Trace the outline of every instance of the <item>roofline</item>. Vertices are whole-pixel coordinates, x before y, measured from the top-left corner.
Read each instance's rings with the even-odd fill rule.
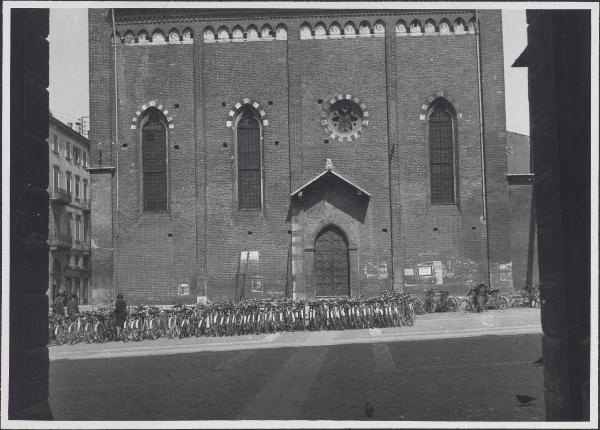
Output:
[[[335,175],[339,178],[348,183],[357,189],[361,192],[371,198],[371,194],[354,183],[341,175],[337,173],[332,170],[326,170],[318,175],[290,194],[290,197],[292,197],[296,194],[316,181],[329,172]]]
[[[50,113],[49,116],[49,122],[52,123],[63,131],[70,134],[75,138],[80,140],[80,143],[85,144],[89,150],[90,143],[89,139],[77,132],[61,121],[59,120]]]
[[[525,134],[520,133],[512,131],[506,130],[506,134],[518,135],[519,136],[525,137],[529,139],[530,139],[530,136]]]
[[[119,25],[131,23],[157,23],[165,20],[170,21],[194,21],[239,19],[243,17],[247,19],[301,19],[306,17],[317,18],[328,18],[333,15],[340,15],[346,17],[366,16],[375,17],[406,15],[437,15],[450,13],[464,15],[475,14],[476,9],[463,8],[413,9],[400,8],[370,9],[314,8],[287,8],[283,7],[277,8],[247,8],[216,9],[212,8],[177,8],[167,9],[151,8],[147,9],[133,8],[115,8],[115,22]]]

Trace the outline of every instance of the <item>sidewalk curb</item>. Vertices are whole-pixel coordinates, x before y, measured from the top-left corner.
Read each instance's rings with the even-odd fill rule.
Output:
[[[505,336],[543,333],[540,324],[531,325],[513,326],[504,328],[466,329],[454,332],[442,331],[423,331],[408,333],[396,333],[388,334],[380,332],[368,331],[368,336],[363,336],[367,330],[359,330],[355,338],[340,338],[332,337],[342,332],[316,332],[310,334],[324,334],[320,336],[312,336],[298,337],[289,341],[279,333],[274,334],[259,340],[247,340],[224,343],[169,345],[146,345],[138,347],[131,347],[126,350],[110,350],[77,352],[66,350],[55,353],[50,349],[50,361],[63,360],[99,359],[159,355],[164,355],[256,349],[265,349],[320,346],[328,346],[348,344],[392,342],[449,339],[489,336]],[[298,334],[290,333],[291,337]]]

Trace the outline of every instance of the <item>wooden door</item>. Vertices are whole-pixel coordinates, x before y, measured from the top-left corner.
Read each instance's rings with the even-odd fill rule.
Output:
[[[350,291],[349,288],[349,269],[348,246],[347,241],[343,233],[338,229],[334,227],[328,227],[320,233],[315,242],[315,253],[314,266],[316,291],[315,296],[348,296]]]

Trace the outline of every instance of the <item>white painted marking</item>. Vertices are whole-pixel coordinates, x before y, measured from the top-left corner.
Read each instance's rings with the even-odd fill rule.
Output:
[[[311,388],[319,373],[328,350],[324,348],[318,350],[302,348],[294,352],[290,358],[285,364],[269,381],[236,418],[241,419],[297,419],[307,398]]]
[[[387,371],[395,369],[395,365],[387,344],[383,343],[372,343],[371,346],[374,356],[377,371]]]

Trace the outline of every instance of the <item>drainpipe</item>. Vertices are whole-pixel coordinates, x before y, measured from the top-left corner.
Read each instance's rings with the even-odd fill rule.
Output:
[[[112,17],[113,37],[114,59],[114,87],[115,109],[115,139],[113,143],[116,147],[116,168],[115,172],[116,176],[116,192],[117,196],[116,201],[117,223],[117,236],[119,232],[118,215],[119,217],[119,172],[118,168],[119,158],[119,148],[118,125],[118,90],[117,67],[117,47],[116,32],[114,12],[114,8],[111,9]]]
[[[116,178],[116,217],[115,221],[116,233],[117,239],[119,236],[119,171],[119,152],[118,129],[118,91],[117,68],[117,44],[115,23],[114,8],[112,8],[111,11],[113,34],[114,65],[114,87],[115,109],[115,137],[113,144],[116,148],[115,152],[116,154],[115,172]],[[118,251],[114,251],[119,249],[113,244],[113,254],[116,261],[119,258]],[[114,288],[114,269],[113,271],[113,290]],[[122,294],[124,292],[121,286],[119,289]]]
[[[484,125],[482,95],[481,59],[480,40],[480,33],[479,12],[476,8],[475,12],[476,18],[475,26],[476,40],[477,71],[478,79],[479,117],[480,150],[481,156],[482,188],[483,219],[485,223],[486,239],[486,255],[488,279],[488,285],[492,289],[490,259],[489,235],[487,205],[487,182],[486,171],[485,150]]]

